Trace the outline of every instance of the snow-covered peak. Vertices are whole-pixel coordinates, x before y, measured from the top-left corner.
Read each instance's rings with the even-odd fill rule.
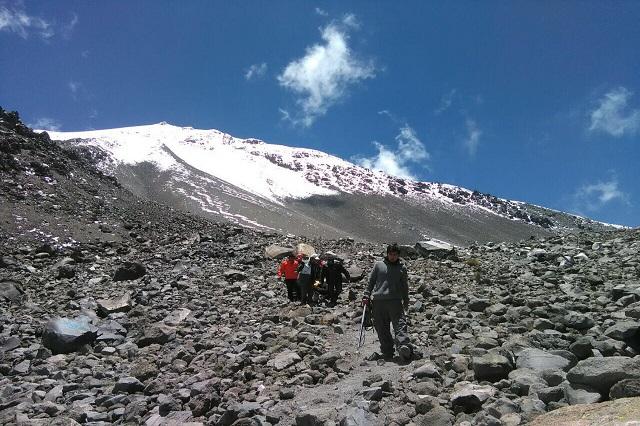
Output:
[[[112,129],[77,132],[50,132],[51,138],[79,145],[95,146],[109,153],[109,158],[101,165],[107,172],[113,171],[121,164],[133,165],[145,162],[154,163],[161,171],[175,171],[182,181],[188,181],[194,177],[184,170],[196,169],[206,175],[219,179],[258,197],[282,205],[289,199],[303,199],[318,195],[322,196],[343,193],[388,195],[431,208],[445,205],[456,208],[482,210],[512,219],[535,223],[546,227],[554,225],[545,217],[530,215],[523,203],[513,202],[452,185],[407,180],[364,168],[321,151],[266,143],[258,139],[240,139],[215,129],[205,130],[175,126],[164,122],[156,124]]]
[[[267,144],[257,139],[240,139],[214,129],[204,130],[175,126],[162,122],[157,124],[113,129],[76,132],[50,132],[51,139],[72,140],[78,144],[98,146],[111,154],[114,163],[135,164],[150,161],[163,171],[177,167],[179,163],[185,163],[199,170],[271,201],[280,202],[287,198],[304,198],[314,195],[333,195],[337,191],[306,178],[309,171],[334,167],[353,167],[353,164],[319,151]]]

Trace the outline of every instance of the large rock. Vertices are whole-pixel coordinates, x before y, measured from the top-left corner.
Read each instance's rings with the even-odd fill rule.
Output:
[[[184,320],[188,318],[191,313],[191,310],[184,308],[178,308],[170,313],[163,321],[166,325],[176,326],[183,322]]]
[[[308,257],[312,256],[316,254],[316,251],[314,247],[308,244],[304,243],[298,243],[296,247],[295,252],[297,255],[301,254]]]
[[[512,383],[511,390],[518,395],[525,396],[529,394],[531,389],[535,390],[547,387],[547,383],[540,377],[536,371],[528,368],[520,368],[510,372],[508,376]]]
[[[310,409],[302,412],[296,415],[295,422],[296,426],[324,426],[331,416],[327,409],[316,408],[318,409]]]
[[[144,347],[153,344],[164,344],[175,339],[176,333],[176,329],[161,322],[152,324],[145,328],[142,336],[138,338],[137,342],[136,342],[139,347]]]
[[[455,384],[453,391],[450,396],[450,401],[454,412],[461,412],[470,413],[478,411],[482,406],[483,403],[496,394],[496,389],[492,386],[483,386],[467,382],[459,382]]]
[[[342,419],[339,424],[341,426],[368,426],[374,423],[375,419],[373,415],[361,408],[355,407],[350,407],[347,411],[345,415]]]
[[[134,280],[140,278],[146,274],[146,270],[145,266],[140,263],[136,262],[125,262],[115,271],[113,279],[115,281],[123,281]]]
[[[578,330],[587,330],[595,325],[595,321],[591,317],[581,313],[577,312],[569,312],[564,316],[563,321],[566,327],[572,328]]]
[[[640,396],[640,379],[628,379],[620,381],[611,387],[609,395],[610,399],[615,399],[632,397],[636,397]]]
[[[90,323],[90,318],[85,316],[80,316],[73,319],[69,318],[55,318],[50,320],[44,327],[42,338],[43,345],[55,354],[68,353],[74,352],[84,345],[93,343],[97,336],[98,329]]]
[[[616,340],[623,341],[633,348],[637,350],[640,348],[640,322],[632,321],[622,321],[608,328],[604,333],[606,336]]]
[[[135,377],[124,377],[119,379],[117,383],[114,385],[113,392],[116,393],[133,393],[140,392],[144,389],[144,385]]]
[[[590,386],[565,382],[563,387],[566,400],[570,405],[596,403],[602,401],[602,396],[598,390]]]
[[[295,352],[291,351],[286,351],[277,355],[274,359],[269,361],[267,365],[273,366],[277,370],[282,370],[291,366],[296,363],[301,361],[301,357]]]
[[[105,317],[113,313],[121,312],[125,312],[131,309],[132,305],[132,301],[130,293],[126,293],[121,296],[115,298],[107,299],[98,299],[97,301],[98,311],[99,315]]]
[[[475,376],[478,381],[486,380],[491,382],[495,382],[507,378],[509,373],[513,368],[513,367],[509,360],[504,356],[494,353],[489,353],[479,357],[473,357],[473,368]]]
[[[567,370],[572,366],[570,361],[566,358],[539,349],[531,348],[521,352],[518,356],[516,364],[517,368],[528,368],[536,371],[551,370]]]
[[[350,276],[350,282],[357,282],[363,279],[365,275],[363,269],[356,266],[351,266],[347,268],[346,268]]]
[[[421,366],[415,369],[413,373],[413,376],[419,379],[424,378],[441,378],[441,374],[437,366],[432,362],[428,361]]]
[[[440,258],[455,257],[455,250],[454,246],[448,243],[442,241],[434,240],[426,240],[424,241],[420,241],[415,244],[414,248],[417,253],[422,256]]]
[[[335,365],[336,361],[342,358],[338,353],[334,352],[328,352],[312,360],[309,364],[311,368],[317,370],[323,368],[327,366],[331,367]]]
[[[416,416],[413,420],[414,423],[419,426],[450,426],[454,424],[455,418],[448,410],[443,407],[439,406],[433,409],[427,413],[423,415]]]
[[[590,386],[598,390],[604,395],[608,395],[610,388],[616,383],[625,379],[633,379],[640,378],[640,357],[632,358],[620,356],[612,356],[614,357],[590,358],[581,361],[567,373],[567,380],[573,384],[580,384]]]
[[[271,259],[281,259],[285,258],[290,254],[294,252],[294,247],[288,247],[276,245],[271,245],[265,248],[265,256]]]
[[[532,426],[565,425],[572,425],[579,426],[583,425],[612,426],[631,425],[635,424],[640,417],[640,398],[626,398],[617,400],[593,404],[574,405],[569,407],[563,407],[533,419],[528,425]]]
[[[24,292],[23,291],[18,284],[12,281],[2,281],[0,284],[0,300],[8,301],[14,303],[20,302],[24,296]]]

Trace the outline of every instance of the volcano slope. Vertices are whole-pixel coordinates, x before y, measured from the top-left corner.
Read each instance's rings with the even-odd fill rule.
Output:
[[[454,259],[405,258],[410,274],[410,334],[423,357],[406,364],[369,360],[379,344],[370,330],[363,349],[356,351],[362,282],[347,284],[338,307],[289,305],[283,285],[274,279],[277,261],[266,258],[263,251],[269,244],[294,245],[299,239],[212,222],[139,199],[93,168],[80,151],[68,151],[21,125],[16,115],[2,112],[0,119],[1,212],[0,243],[0,424],[83,424],[341,425],[510,425],[525,424],[565,406],[638,396],[640,385],[640,239],[638,230],[582,233],[462,248]],[[319,249],[342,253],[348,266],[369,271],[374,260],[380,257],[384,246],[346,240],[304,240]]]

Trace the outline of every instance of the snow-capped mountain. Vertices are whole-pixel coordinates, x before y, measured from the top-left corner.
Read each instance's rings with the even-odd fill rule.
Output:
[[[49,132],[51,139],[65,141],[69,147],[94,158],[105,173],[114,175],[125,185],[138,194],[171,204],[175,207],[222,218],[240,225],[293,233],[338,236],[349,235],[371,240],[414,240],[433,237],[461,244],[476,240],[519,238],[534,234],[547,233],[555,228],[597,225],[588,220],[519,202],[510,201],[451,185],[407,180],[364,168],[321,151],[269,144],[257,139],[240,139],[216,130],[200,130],[189,127],[179,127],[164,123],[114,129],[77,132]]]

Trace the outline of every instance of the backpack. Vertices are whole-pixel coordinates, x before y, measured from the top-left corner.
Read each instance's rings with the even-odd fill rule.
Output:
[[[303,267],[300,273],[300,274],[305,275],[311,275],[311,266],[310,262],[306,262]]]

